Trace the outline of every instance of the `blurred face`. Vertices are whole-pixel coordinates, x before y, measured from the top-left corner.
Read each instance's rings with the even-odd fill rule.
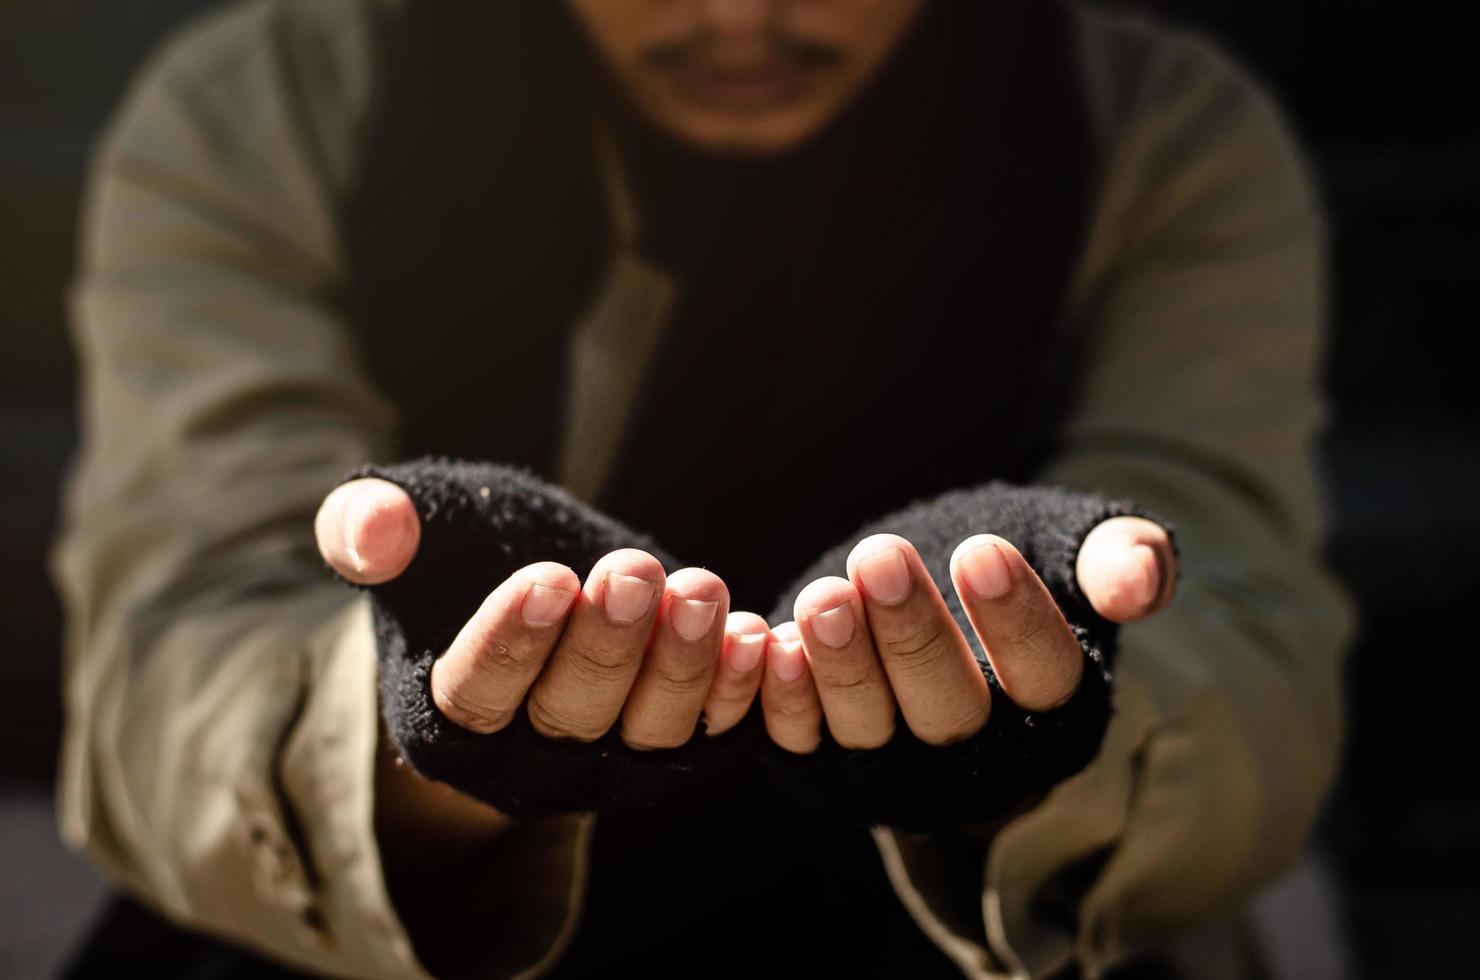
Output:
[[[699,147],[718,152],[761,155],[785,151],[818,130],[858,92],[906,32],[924,0],[567,0],[634,106],[657,127]]]

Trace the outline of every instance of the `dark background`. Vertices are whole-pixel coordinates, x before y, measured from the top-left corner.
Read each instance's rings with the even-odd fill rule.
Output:
[[[1279,93],[1318,171],[1333,229],[1334,311],[1326,377],[1334,412],[1324,451],[1335,516],[1331,560],[1362,606],[1363,626],[1349,668],[1352,732],[1344,775],[1321,826],[1317,850],[1334,873],[1351,964],[1366,977],[1460,977],[1478,973],[1470,933],[1480,920],[1480,787],[1472,777],[1480,670],[1465,609],[1480,557],[1480,512],[1470,503],[1480,477],[1480,399],[1473,375],[1478,360],[1461,346],[1480,319],[1480,88],[1475,65],[1480,14],[1464,2],[1339,0],[1169,0],[1134,4],[1215,35]],[[43,560],[55,528],[58,481],[74,440],[74,366],[64,324],[64,289],[72,269],[79,189],[89,146],[142,56],[168,29],[209,4],[196,0],[0,0],[0,452],[5,476],[0,491],[0,634],[8,642],[0,666],[0,923],[0,975],[43,974],[92,913],[101,890],[96,874],[57,845],[49,809],[61,716],[58,674],[60,612]]]

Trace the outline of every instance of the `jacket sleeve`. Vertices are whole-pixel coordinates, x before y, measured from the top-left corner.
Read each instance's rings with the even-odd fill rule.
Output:
[[[879,828],[874,835],[895,888],[922,927],[970,976],[1045,977],[1074,960],[1088,977],[1229,910],[1297,858],[1334,780],[1344,736],[1340,676],[1353,616],[1348,601],[1321,561],[1322,506],[1314,448],[1324,416],[1318,384],[1324,315],[1324,225],[1309,179],[1285,124],[1262,89],[1203,40],[1140,26],[1093,22],[1089,56],[1100,64],[1143,63],[1109,147],[1105,179],[1073,302],[1092,327],[1083,383],[1059,451],[1037,477],[1039,483],[1132,498],[1177,527],[1183,575],[1175,601],[1159,615],[1121,628],[1113,717],[1097,760],[991,834],[909,835]]]
[[[140,72],[95,151],[85,200],[78,272],[70,298],[72,339],[80,362],[80,446],[65,476],[62,522],[48,559],[65,611],[64,685],[67,716],[58,792],[60,831],[123,886],[175,921],[316,972],[364,977],[423,977],[427,973],[387,892],[373,824],[378,712],[374,637],[368,600],[325,572],[314,541],[313,515],[343,472],[368,460],[385,459],[397,411],[368,380],[350,332],[330,302],[342,274],[329,201],[351,166],[346,153],[369,82],[362,3],[316,0],[303,4],[257,2],[230,6],[176,35]],[[482,880],[479,893],[493,911],[482,923],[488,976],[528,976],[559,954],[580,898],[590,820],[577,815],[516,829],[519,873]]]

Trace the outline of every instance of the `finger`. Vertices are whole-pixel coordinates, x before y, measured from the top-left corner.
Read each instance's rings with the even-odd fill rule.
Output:
[[[1082,542],[1076,562],[1076,576],[1081,590],[1099,615],[1116,622],[1126,623],[1147,617],[1163,608],[1171,599],[1176,587],[1176,559],[1168,533],[1159,525],[1145,518],[1122,516],[1105,520],[1092,529]]]
[[[729,593],[720,577],[702,568],[682,568],[668,578],[652,640],[621,713],[622,740],[635,749],[674,748],[690,740],[710,690],[724,637],[723,622],[728,615]]]
[[[772,640],[766,649],[766,663],[761,688],[761,695],[765,725],[769,735],[776,744],[793,753],[804,754],[815,751],[820,744],[822,713],[816,690],[808,669],[797,624],[793,621],[788,621],[772,630]]]
[[[1082,676],[1084,655],[1078,641],[1042,580],[1013,545],[996,535],[978,534],[963,540],[951,557],[951,579],[1005,693],[1018,705],[1030,711],[1049,710],[1066,702],[1076,689]]]
[[[447,651],[434,662],[429,685],[437,708],[457,725],[482,733],[492,733],[507,725],[555,645],[580,585],[578,576],[568,567],[555,562],[538,562],[514,573],[493,591],[455,637]]]
[[[404,489],[389,481],[377,478],[364,478],[346,482],[336,487],[325,497],[315,517],[315,535],[321,556],[338,574],[355,583],[369,585],[384,583],[401,574],[415,555],[420,541],[421,526],[414,503]]]
[[[703,712],[706,734],[718,735],[734,727],[747,713],[760,686],[766,646],[770,639],[770,631],[764,618],[752,612],[732,612],[726,618],[723,649]]]
[[[653,629],[666,576],[659,560],[641,549],[627,548],[611,552],[596,563],[576,599],[563,635],[529,694],[528,713],[532,725],[545,737],[592,742],[606,732],[617,719],[639,669]]]
[[[908,727],[924,742],[939,745],[961,740],[979,731],[987,722],[991,706],[990,688],[965,638],[913,545],[898,534],[882,533],[867,536],[854,547],[847,560],[848,576],[862,594],[872,639]]]
[[[829,575],[809,583],[796,598],[794,610],[809,667],[830,732],[839,744],[848,748],[875,748],[887,742],[894,734],[896,709],[893,695],[868,629],[862,598],[849,580]]]

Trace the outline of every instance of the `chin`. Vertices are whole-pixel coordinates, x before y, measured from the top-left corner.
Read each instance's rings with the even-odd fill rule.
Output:
[[[662,121],[663,126],[675,137],[696,148],[713,154],[740,157],[771,157],[781,155],[803,144],[821,130],[832,112],[796,110],[762,115],[719,117],[709,115],[697,116],[691,113],[679,114]]]

